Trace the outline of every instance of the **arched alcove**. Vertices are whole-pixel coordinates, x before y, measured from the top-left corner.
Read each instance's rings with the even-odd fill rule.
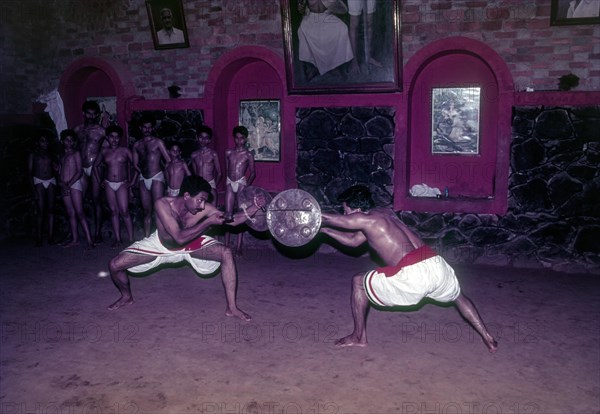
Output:
[[[284,119],[286,93],[285,92],[285,70],[282,57],[267,48],[244,46],[232,50],[219,58],[211,70],[205,88],[204,98],[208,102],[212,102],[212,126],[215,132],[215,148],[218,154],[224,154],[226,149],[233,147],[232,128],[239,124],[239,106],[241,100],[280,100],[280,119]],[[280,144],[280,162],[256,162],[256,185],[262,187],[269,191],[280,191],[295,184],[295,158],[294,135],[285,129],[281,123]]]
[[[135,95],[135,89],[130,72],[119,62],[93,57],[83,57],[70,64],[62,75],[58,89],[63,101],[68,126],[72,128],[83,121],[81,107],[84,101],[89,97],[116,97],[118,123],[123,127],[126,125],[126,101]]]
[[[497,53],[486,45],[475,40],[461,37],[453,37],[439,40],[425,47],[412,57],[406,66],[404,74],[409,86],[403,97],[403,115],[406,120],[406,130],[397,138],[396,157],[398,167],[395,172],[396,193],[394,206],[399,210],[438,212],[465,212],[502,214],[506,212],[511,113],[513,101],[513,81],[507,66]],[[455,142],[449,141],[446,149],[440,151],[436,143],[440,129],[435,116],[441,112],[443,120],[450,123],[450,129],[460,123],[476,137],[476,145],[463,152]],[[460,88],[476,89],[477,103],[469,111],[478,120],[458,119],[454,105],[434,107],[444,99],[432,97],[434,92],[438,94],[455,91]],[[414,197],[408,192],[415,184],[424,184],[441,190],[442,198]],[[468,141],[469,137],[463,134],[455,139]],[[445,188],[448,188],[449,197],[443,197]]]

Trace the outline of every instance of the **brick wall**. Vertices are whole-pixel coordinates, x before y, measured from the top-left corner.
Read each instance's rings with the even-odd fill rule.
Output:
[[[133,75],[137,94],[150,99],[168,98],[167,87],[174,83],[180,86],[183,98],[194,98],[202,95],[209,70],[223,53],[237,46],[255,44],[270,48],[283,56],[282,30],[279,0],[183,0],[191,48],[158,51],[154,49],[144,0],[6,0],[0,3],[0,46],[2,50],[2,63],[0,67],[0,114],[25,114],[31,112],[31,105],[37,96],[55,89],[65,68],[80,56],[96,56],[118,60],[127,66]],[[517,88],[556,89],[559,77],[572,72],[581,78],[577,90],[600,91],[600,25],[550,26],[550,0],[451,1],[405,0],[402,4],[402,44],[404,65],[418,49],[434,40],[446,37],[460,35],[483,41],[499,53],[508,64]]]

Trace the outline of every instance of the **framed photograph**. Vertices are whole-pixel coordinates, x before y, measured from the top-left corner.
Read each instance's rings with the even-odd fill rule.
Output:
[[[254,156],[255,161],[264,162],[280,162],[280,118],[281,116],[279,100],[240,100],[239,124],[246,127],[249,133],[248,138],[248,149]]]
[[[480,107],[481,87],[455,87],[451,88],[432,88],[432,154],[440,154],[475,155],[479,153]]]
[[[146,6],[155,49],[189,48],[189,42],[182,2],[182,0],[146,0]]]
[[[108,126],[117,124],[117,99],[114,95],[110,97],[104,96],[102,97],[87,97],[86,100],[89,101],[94,101],[99,104],[100,110],[100,124],[103,128],[107,128]]]
[[[392,92],[401,90],[400,67],[401,58],[400,35],[400,0],[281,0],[284,47],[288,93],[293,94],[328,93],[359,93]]]
[[[550,26],[574,25],[600,24],[600,0],[551,0],[551,15]]]

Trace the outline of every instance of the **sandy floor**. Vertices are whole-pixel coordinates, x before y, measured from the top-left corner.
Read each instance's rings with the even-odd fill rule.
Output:
[[[115,251],[103,245],[91,252],[57,247],[32,248],[29,241],[2,244],[0,412],[5,413],[111,413],[116,414],[155,413],[299,413],[322,414],[349,413],[600,413],[599,282],[597,275],[568,275],[536,270],[517,270],[489,267],[457,267],[464,292],[473,299],[491,331],[499,338],[499,351],[493,356],[453,308],[427,304],[416,310],[401,312],[370,311],[368,348],[334,348],[333,340],[350,332],[352,325],[349,307],[350,278],[354,273],[371,267],[368,257],[352,257],[337,253],[317,253],[301,259],[288,257],[273,249],[249,250],[238,263],[239,279],[238,304],[255,318],[249,324],[224,316],[225,302],[220,277],[201,279],[188,267],[172,268],[132,281],[136,304],[111,313],[104,309],[119,296],[110,279],[97,277]]]

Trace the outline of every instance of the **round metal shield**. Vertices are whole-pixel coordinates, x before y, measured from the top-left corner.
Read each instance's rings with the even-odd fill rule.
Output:
[[[304,190],[296,189],[290,189],[277,194],[270,203],[267,209],[267,224],[270,231],[274,238],[284,245],[292,247],[304,245],[313,239],[319,231],[321,224],[321,210],[319,205],[315,198]]]
[[[238,194],[238,203],[239,209],[243,210],[244,208],[248,208],[254,204],[254,198],[259,195],[262,195],[265,199],[268,206],[272,199],[271,195],[265,189],[255,186],[245,186]],[[267,215],[266,208],[256,212],[256,214],[250,218],[246,220],[246,224],[251,228],[257,231],[265,231],[268,229],[267,222]]]

